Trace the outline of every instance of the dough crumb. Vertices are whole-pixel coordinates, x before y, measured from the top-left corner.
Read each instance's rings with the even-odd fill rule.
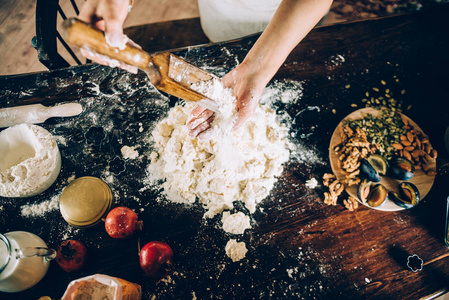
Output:
[[[227,211],[223,213],[222,220],[223,226],[223,230],[229,233],[236,234],[243,234],[245,230],[251,228],[249,215],[248,216],[241,212],[236,213],[231,215],[231,213]]]
[[[121,149],[121,151],[123,158],[128,159],[136,159],[139,155],[139,153],[136,149],[135,151],[135,147],[125,146],[124,145]]]
[[[234,239],[230,239],[226,245],[225,247],[226,255],[231,258],[233,262],[235,262],[239,261],[245,257],[248,250],[247,251],[246,244],[243,242],[238,242]]]
[[[313,189],[317,187],[318,183],[318,181],[314,178],[310,178],[312,179],[307,180],[305,184],[305,186],[311,189]]]

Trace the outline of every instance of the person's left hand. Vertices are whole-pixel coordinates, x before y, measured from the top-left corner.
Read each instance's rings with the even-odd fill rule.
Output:
[[[266,81],[259,78],[259,73],[257,70],[253,70],[244,62],[243,62],[223,77],[222,83],[225,88],[231,88],[236,99],[236,109],[238,112],[238,119],[234,126],[234,130],[235,130],[242,126],[249,117],[252,116],[259,102],[262,93],[267,83]],[[203,138],[207,137],[207,132],[213,119],[213,112],[198,105],[192,112],[192,118],[187,125],[190,130],[189,136]]]
[[[124,36],[122,27],[128,13],[131,1],[127,0],[87,0],[84,4],[78,16],[78,19],[92,25],[105,32],[106,41],[110,46],[119,48],[124,47],[128,43],[139,48],[141,47],[139,46]],[[83,56],[93,61],[104,65],[117,66],[132,73],[137,73],[138,69],[134,66],[128,65],[122,62],[114,61],[107,57],[84,48],[79,49]]]

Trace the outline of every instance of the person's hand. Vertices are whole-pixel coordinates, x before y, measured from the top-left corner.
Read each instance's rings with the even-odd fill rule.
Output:
[[[236,109],[238,112],[238,119],[234,126],[234,130],[235,130],[242,126],[248,118],[252,116],[256,109],[263,91],[268,81],[262,77],[257,65],[249,65],[244,61],[233,70],[231,71],[223,77],[222,81],[224,88],[231,88],[236,99]]]
[[[253,70],[244,62],[238,66],[223,77],[222,83],[225,88],[231,88],[236,99],[236,109],[238,112],[238,119],[234,126],[234,130],[235,130],[242,126],[245,122],[254,112],[259,102],[262,93],[266,85],[266,80],[263,80],[255,67]],[[198,106],[191,112],[192,118],[187,125],[190,130],[189,136],[203,139],[208,137],[210,125],[214,118],[213,112],[201,106]]]
[[[306,35],[318,22],[329,9],[333,1],[331,0],[323,0],[319,1],[313,0],[282,0],[272,19],[268,25],[244,59],[244,61],[222,79],[223,86],[231,88],[237,100],[236,108],[239,116],[234,128],[237,129],[254,113],[264,88],[274,75],[283,63],[291,51]],[[210,125],[209,119],[200,121],[194,114],[194,118],[188,124],[191,136],[202,135],[202,132],[207,132]],[[205,108],[197,108],[194,111],[198,116],[205,112]]]
[[[87,23],[92,25],[105,32],[105,36],[106,40],[110,46],[121,48],[125,46],[128,39],[123,34],[123,24],[127,16],[130,5],[130,0],[87,0],[83,6],[78,16],[79,19]],[[111,65],[111,62],[108,58],[85,49],[81,49],[81,53],[87,58],[104,65]],[[113,64],[132,73],[137,73],[137,69],[136,67],[114,61]]]
[[[201,139],[207,139],[209,136],[210,130],[207,130],[211,127],[210,123],[214,120],[214,112],[201,106],[196,106],[191,113],[192,119],[186,124],[190,131],[188,135],[192,138],[197,137]]]

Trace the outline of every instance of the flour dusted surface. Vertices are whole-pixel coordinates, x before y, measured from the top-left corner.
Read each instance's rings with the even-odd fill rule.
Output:
[[[214,132],[208,140],[188,137],[189,130],[186,125],[194,105],[187,103],[173,108],[169,111],[168,117],[159,122],[152,133],[152,137],[155,144],[155,151],[151,155],[151,163],[149,167],[149,173],[152,180],[164,180],[164,192],[169,200],[181,203],[194,203],[197,199],[206,209],[205,217],[212,217],[221,212],[233,208],[233,201],[241,201],[251,213],[255,212],[257,204],[268,195],[276,181],[276,177],[281,175],[283,168],[282,164],[287,161],[289,157],[288,142],[286,138],[288,131],[284,126],[277,123],[275,112],[266,106],[259,106],[253,116],[238,131],[233,131],[229,119],[217,115],[212,125]]]

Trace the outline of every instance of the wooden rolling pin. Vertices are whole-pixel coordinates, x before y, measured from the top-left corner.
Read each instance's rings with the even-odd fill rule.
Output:
[[[41,123],[45,122],[48,118],[55,117],[66,117],[75,116],[81,113],[83,109],[80,103],[68,103],[49,107],[45,106],[41,104],[36,104],[20,106],[5,108],[0,109],[0,128],[16,125],[23,123],[34,124]]]
[[[75,18],[69,18],[63,22],[61,33],[63,37],[68,43],[105,56],[111,60],[111,62],[117,61],[134,66],[144,71],[149,77],[151,82],[157,89],[182,99],[189,101],[194,101],[203,106],[217,112],[218,106],[214,101],[202,94],[192,89],[190,85],[202,81],[207,81],[217,77],[203,70],[168,52],[160,52],[151,55],[135,46],[130,43],[126,43],[122,49],[111,46],[106,41],[104,33],[90,25]]]

